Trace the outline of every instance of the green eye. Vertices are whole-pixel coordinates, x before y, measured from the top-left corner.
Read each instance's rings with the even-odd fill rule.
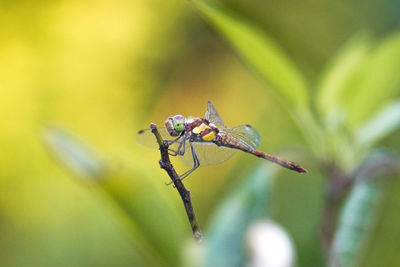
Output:
[[[182,132],[184,129],[184,124],[181,122],[174,122],[174,129],[178,132]]]
[[[178,115],[173,118],[173,126],[175,130],[175,131],[180,132],[182,132],[184,129],[184,120],[183,116],[180,116]]]

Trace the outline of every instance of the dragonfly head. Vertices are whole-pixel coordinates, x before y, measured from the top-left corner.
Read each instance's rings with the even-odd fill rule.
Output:
[[[179,136],[185,129],[185,118],[181,115],[176,115],[172,117],[170,117],[168,118],[165,123],[166,128],[171,136]]]

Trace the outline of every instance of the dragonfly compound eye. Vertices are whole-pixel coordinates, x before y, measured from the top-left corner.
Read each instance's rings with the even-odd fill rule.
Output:
[[[180,133],[181,132],[183,131],[185,127],[184,128],[185,124],[185,120],[183,116],[181,115],[177,115],[172,118],[173,120],[173,125],[175,130]]]
[[[180,133],[176,132],[173,124],[173,120],[171,117],[169,118],[165,121],[165,126],[168,132],[171,136],[178,136],[179,134]]]
[[[184,117],[180,115],[177,115],[173,117],[170,117],[166,120],[165,125],[167,130],[171,136],[179,136],[179,135],[185,128],[185,121]]]

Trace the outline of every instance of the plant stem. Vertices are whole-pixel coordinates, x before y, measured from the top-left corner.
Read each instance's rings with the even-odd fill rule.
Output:
[[[156,126],[153,122],[150,127],[158,142],[161,156],[161,160],[159,161],[160,167],[166,171],[174,184],[175,187],[179,193],[183,202],[192,230],[195,239],[200,242],[203,238],[202,232],[196,219],[195,213],[192,205],[191,200],[190,191],[186,189],[179,177],[172,164],[170,160],[168,150],[169,146],[167,142],[163,140]]]
[[[374,158],[372,156],[361,165],[353,174],[349,174],[341,170],[340,168],[333,164],[325,166],[325,172],[328,179],[326,182],[326,190],[324,208],[321,224],[321,239],[324,251],[325,257],[327,261],[332,261],[332,244],[337,234],[337,228],[339,217],[339,213],[342,212],[342,201],[346,195],[353,187],[356,181],[365,180],[369,180],[387,176],[393,174],[399,173],[398,161],[391,154],[381,153],[375,153]]]
[[[338,218],[338,214],[340,210],[340,206],[344,195],[351,187],[353,183],[353,179],[334,165],[329,165],[331,166],[326,166],[326,172],[328,179],[326,182],[326,188],[324,206],[322,219],[321,224],[321,239],[323,247],[323,251],[327,260],[331,249],[332,242],[335,234]]]

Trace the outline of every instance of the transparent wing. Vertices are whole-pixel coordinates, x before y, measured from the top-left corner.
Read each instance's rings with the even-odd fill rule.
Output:
[[[208,101],[208,103],[207,110],[205,114],[205,118],[217,126],[221,126],[225,127],[224,123],[223,122],[219,116],[217,111],[213,104],[212,105],[211,101]]]
[[[155,149],[159,149],[156,138],[155,137],[151,130],[152,129],[144,129],[137,132],[136,138],[138,143],[144,146]],[[158,130],[164,140],[171,140],[174,138],[169,135],[169,134],[165,127],[159,127]]]
[[[231,137],[244,144],[253,148],[254,149],[256,149],[260,143],[261,137],[260,139],[260,135],[256,129],[249,125],[243,125],[232,128],[228,128],[220,129],[220,131],[225,133]]]
[[[219,147],[213,143],[206,142],[198,143],[194,142],[193,145],[195,151],[200,163],[200,166],[214,165],[219,164],[227,160],[232,157],[236,150],[230,148],[224,147]],[[187,143],[185,149],[185,154],[179,157],[185,165],[193,166],[193,159],[189,143]]]

